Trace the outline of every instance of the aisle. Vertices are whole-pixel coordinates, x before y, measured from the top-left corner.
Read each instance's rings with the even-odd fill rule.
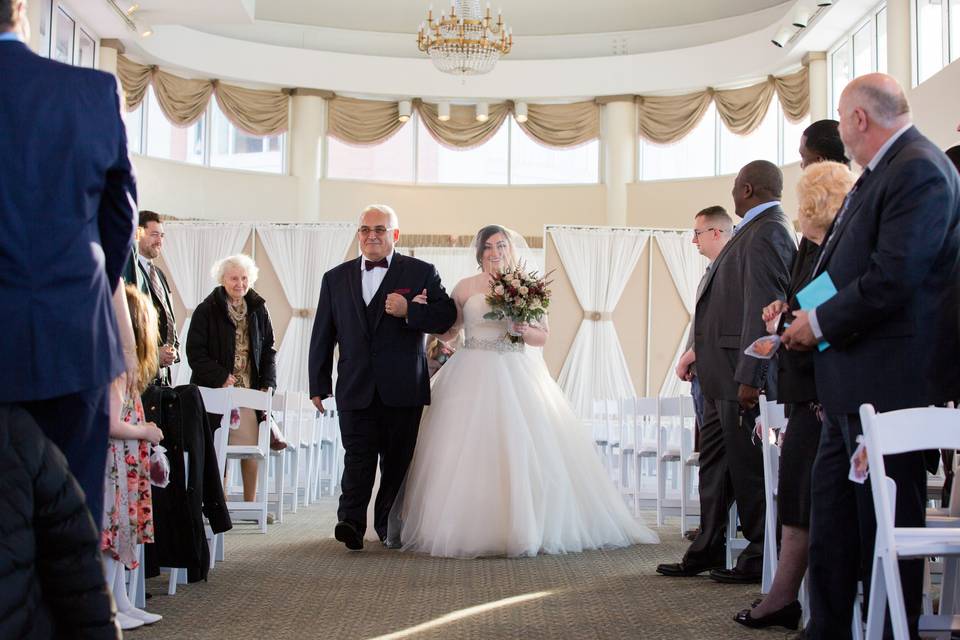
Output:
[[[286,518],[283,525],[271,525],[268,535],[258,534],[253,526],[241,525],[227,536],[227,560],[211,572],[209,582],[180,586],[177,596],[166,597],[165,579],[148,580],[147,590],[157,595],[148,601],[148,609],[166,616],[158,625],[126,633],[129,639],[189,638],[226,640],[251,638],[290,639],[325,638],[341,640],[384,638],[446,639],[541,638],[632,638],[655,639],[790,638],[796,634],[780,629],[770,632],[750,632],[731,621],[732,614],[758,596],[758,586],[718,585],[706,577],[682,581],[654,575],[656,563],[676,560],[685,546],[672,526],[659,531],[668,542],[622,550],[524,559],[450,560],[403,554],[370,544],[361,553],[349,553],[330,536],[335,522],[335,501],[330,498]]]

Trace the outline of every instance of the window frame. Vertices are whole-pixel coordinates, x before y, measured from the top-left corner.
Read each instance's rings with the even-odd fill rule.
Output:
[[[957,41],[957,51],[953,51],[953,44],[951,36],[951,20],[953,11],[960,11],[960,3],[951,8],[954,3],[949,0],[942,0],[940,5],[941,17],[941,40],[940,65],[937,71],[933,72],[930,77],[940,72],[953,61],[960,59],[960,34],[953,34]],[[910,4],[911,28],[912,76],[912,83],[915,88],[930,78],[921,79],[920,42],[921,36],[920,31],[921,27],[920,14],[918,4],[919,0],[911,0]]]
[[[858,72],[855,66],[855,56],[854,35],[859,32],[865,27],[869,26],[870,43],[871,49],[871,71],[876,71],[879,67],[879,56],[877,32],[877,16],[886,9],[886,1],[884,0],[873,7],[827,50],[827,87],[829,111],[829,117],[837,119],[835,101],[837,89],[834,85],[834,55],[845,45],[849,45],[848,62],[851,75],[851,79],[857,77]],[[911,0],[911,6],[915,7],[916,0]]]
[[[81,32],[93,41],[94,49],[92,65],[84,68],[97,69],[100,61],[100,51],[101,47],[99,34],[80,18],[80,14],[66,2],[51,0],[48,5],[46,0],[44,0],[40,11],[44,11],[49,5],[49,34],[42,36],[47,49],[45,53],[41,48],[40,54],[50,59],[54,59],[52,55],[59,32],[59,25],[56,19],[57,12],[61,11],[73,21],[73,32],[71,36],[70,58],[67,64],[76,65],[79,51],[79,36]]]

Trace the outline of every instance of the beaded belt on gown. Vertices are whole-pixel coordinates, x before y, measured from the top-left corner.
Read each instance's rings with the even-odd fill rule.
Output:
[[[475,349],[500,352],[502,353],[513,352],[523,352],[526,344],[522,342],[516,343],[511,342],[505,338],[495,338],[487,339],[474,337],[470,337],[465,340],[463,348],[470,349]]]

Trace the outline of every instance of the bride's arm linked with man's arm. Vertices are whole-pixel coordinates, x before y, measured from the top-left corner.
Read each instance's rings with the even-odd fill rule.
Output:
[[[450,296],[446,293],[436,268],[431,265],[431,271],[427,278],[421,293],[414,297],[412,301],[417,304],[408,304],[406,311],[406,326],[410,329],[429,334],[441,334],[450,330],[451,326],[455,325],[460,317],[459,309]]]

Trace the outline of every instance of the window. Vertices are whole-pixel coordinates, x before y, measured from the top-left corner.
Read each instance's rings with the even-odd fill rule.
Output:
[[[415,127],[409,122],[389,139],[378,145],[362,146],[351,145],[332,136],[326,136],[326,176],[330,178],[413,183],[414,179],[414,137]]]
[[[283,136],[255,136],[244,133],[229,121],[220,109],[216,100],[211,100],[208,113],[212,114],[210,165],[216,167],[248,170],[272,173],[283,173]]]
[[[886,34],[887,18],[885,4],[880,4],[874,8],[831,48],[828,59],[829,87],[831,111],[831,117],[836,118],[840,94],[848,82],[856,77],[876,71],[885,72],[887,68],[887,38]]]
[[[561,149],[544,146],[527,135],[511,116],[508,125],[510,129],[510,184],[564,184],[591,183],[596,184],[599,180],[599,140],[594,140],[574,148],[565,148]]]
[[[420,120],[416,118],[417,128],[417,181],[421,183],[436,184],[508,184],[509,126],[501,126],[491,139],[479,146],[465,150],[448,148],[436,141]]]
[[[51,57],[55,60],[68,64],[72,64],[73,60],[74,34],[76,24],[74,20],[62,7],[58,7],[55,13],[53,49]]]
[[[128,150],[131,153],[135,153],[139,154],[143,152],[142,145],[143,121],[144,103],[142,102],[135,110],[131,111],[122,110],[122,114],[126,130]]]
[[[49,58],[51,53],[52,29],[53,4],[51,0],[40,0],[39,18],[37,26],[38,32],[40,36],[39,54]]]
[[[949,24],[949,57],[950,63],[960,58],[960,0],[949,0],[948,8]]]
[[[943,68],[944,64],[944,40],[943,36],[945,3],[941,0],[916,0],[916,35],[915,39],[917,50],[917,78],[918,84],[924,82]]]
[[[716,175],[716,142],[717,118],[715,105],[712,103],[697,126],[686,136],[677,142],[667,145],[659,145],[645,140],[641,140],[641,168],[640,175],[642,180],[651,180],[673,178],[686,178]]]
[[[795,163],[800,161],[799,147],[801,138],[804,130],[811,124],[809,113],[804,119],[797,123],[792,123],[784,117],[781,118],[782,128],[781,164],[786,164]]]
[[[196,164],[204,164],[204,131],[206,127],[206,114],[195,123],[185,128],[178,127],[170,123],[161,109],[152,86],[147,90],[146,103],[146,153],[151,156]]]
[[[75,63],[79,67],[94,68],[95,62],[96,44],[94,40],[87,32],[78,27],[77,32]]]
[[[777,163],[778,159],[778,124],[779,106],[772,102],[758,128],[748,135],[738,135],[733,133],[724,125],[719,126],[720,147],[719,152],[721,174],[733,174],[738,172],[742,166],[754,160],[762,159]]]

